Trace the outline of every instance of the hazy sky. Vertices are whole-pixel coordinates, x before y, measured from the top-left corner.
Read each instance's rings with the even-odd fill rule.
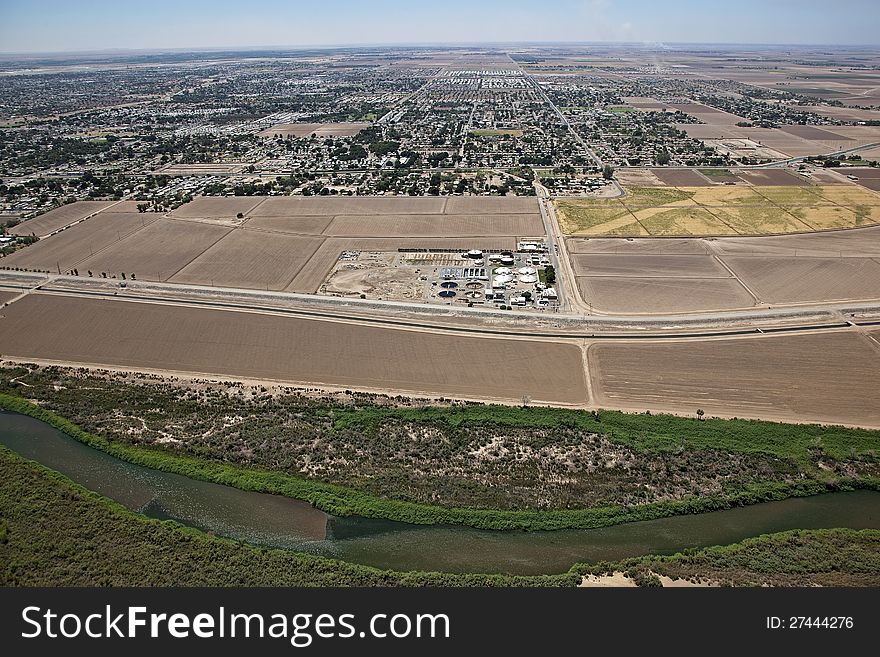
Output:
[[[880,0],[581,0],[444,0],[428,3],[406,0],[327,1],[267,0],[86,0],[0,0],[0,52],[45,52],[83,50],[208,47],[296,46],[360,44],[550,41],[711,42],[802,44],[880,44]]]

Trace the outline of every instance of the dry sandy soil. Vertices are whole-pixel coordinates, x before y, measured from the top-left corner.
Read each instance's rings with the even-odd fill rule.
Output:
[[[587,398],[581,352],[578,346],[552,342],[460,336],[262,314],[154,304],[32,294],[6,308],[0,321],[0,342],[3,356],[43,359],[256,378],[342,387],[346,386],[468,398],[519,400],[526,394],[536,401],[583,405]]]
[[[880,426],[880,405],[877,401],[877,392],[880,388],[880,347],[857,332],[827,334],[810,334],[703,341],[616,343],[597,343],[589,348],[588,359],[596,404],[609,408],[656,409],[678,408],[689,413],[701,408],[708,414],[738,414],[749,417],[795,417],[813,421],[863,424],[867,426]]]
[[[17,235],[34,235],[41,237],[78,221],[113,204],[113,201],[81,201],[62,206],[37,217],[25,221],[9,230],[10,233]]]

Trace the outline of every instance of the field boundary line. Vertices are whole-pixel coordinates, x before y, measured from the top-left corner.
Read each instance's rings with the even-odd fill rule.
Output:
[[[236,229],[233,227],[226,232],[213,242],[167,277],[166,276],[166,281],[170,281],[175,276],[197,259],[203,255],[209,250],[215,246],[221,241],[231,234]]]

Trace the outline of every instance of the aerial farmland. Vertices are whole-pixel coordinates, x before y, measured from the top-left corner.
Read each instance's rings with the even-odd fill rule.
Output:
[[[74,79],[46,106],[26,102],[34,92],[23,79],[2,81],[31,113],[92,111],[101,128],[89,143],[104,163],[99,175],[79,175],[70,164],[58,164],[39,201],[10,200],[2,210],[11,217],[0,269],[5,314],[0,326],[5,357],[209,374],[393,392],[595,407],[600,405],[678,411],[700,404],[718,413],[877,425],[871,400],[857,396],[847,405],[836,391],[826,404],[800,390],[784,396],[766,392],[789,377],[781,368],[745,397],[694,396],[689,389],[660,385],[688,335],[706,354],[675,375],[711,390],[712,369],[742,363],[742,383],[765,378],[757,366],[822,352],[872,365],[878,344],[870,328],[880,310],[880,192],[876,188],[880,113],[870,104],[873,75],[856,70],[871,53],[845,51],[852,75],[817,62],[820,77],[773,52],[742,55],[751,65],[699,50],[663,54],[647,69],[639,49],[619,48],[613,54],[572,49],[555,53],[477,49],[411,51],[404,48],[388,53],[334,53],[325,64],[292,55],[294,86],[254,61],[233,69],[211,63],[206,78],[175,97],[173,110],[162,100],[142,99],[119,110],[133,133],[150,124],[147,142],[125,135],[126,150],[117,149],[117,111],[81,105]],[[214,325],[209,348],[188,340],[185,330],[161,339],[161,350],[136,331]],[[49,329],[65,316],[69,330],[104,312],[107,318],[66,340]],[[8,161],[3,177],[37,175],[36,157]],[[132,333],[116,352],[99,348],[109,325]],[[781,331],[797,334],[765,340],[712,339],[722,334]],[[242,120],[227,114],[230,84],[241,91]],[[808,374],[836,384],[826,362],[810,361]],[[37,127],[21,126],[17,137],[52,140]],[[630,385],[637,362],[655,372]],[[152,128],[152,114],[163,116],[169,130]],[[399,345],[372,355],[374,341]],[[297,342],[297,353],[282,355],[286,342]],[[340,359],[328,355],[343,345],[350,350]],[[122,74],[118,93],[129,93]]]

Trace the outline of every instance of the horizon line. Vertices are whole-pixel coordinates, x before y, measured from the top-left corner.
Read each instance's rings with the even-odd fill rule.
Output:
[[[785,48],[790,47],[806,48],[811,47],[833,48],[880,49],[880,44],[811,43],[807,42],[776,43],[760,42],[723,41],[719,42],[681,41],[497,41],[488,42],[468,41],[429,41],[425,42],[370,42],[341,44],[263,45],[193,46],[168,47],[111,48],[46,51],[0,51],[0,57],[20,57],[86,55],[133,55],[140,54],[233,52],[241,53],[273,50],[291,52],[310,50],[326,50],[380,48],[434,48],[447,47],[464,48],[469,47],[530,46],[638,46],[645,48],[671,46],[736,46]]]

